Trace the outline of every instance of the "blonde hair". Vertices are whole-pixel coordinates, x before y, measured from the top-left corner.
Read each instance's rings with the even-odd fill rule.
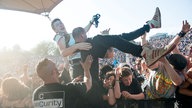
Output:
[[[46,58],[45,58],[39,62],[36,67],[37,74],[42,80],[46,80],[45,79],[50,77],[48,76],[52,74],[51,73],[54,67],[54,63],[50,60]]]

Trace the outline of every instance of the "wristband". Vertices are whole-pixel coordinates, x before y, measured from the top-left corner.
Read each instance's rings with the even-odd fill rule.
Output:
[[[109,89],[113,89],[113,87],[111,83],[108,88]]]
[[[90,24],[93,24],[93,21],[90,21]]]
[[[114,81],[119,82],[121,80],[116,80]]]
[[[186,33],[182,31],[178,34],[180,37],[184,37]]]

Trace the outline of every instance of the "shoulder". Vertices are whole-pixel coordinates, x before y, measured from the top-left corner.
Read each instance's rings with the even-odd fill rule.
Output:
[[[84,86],[86,84],[82,82],[70,82],[72,83],[67,83],[69,84],[63,86],[66,88],[67,87],[71,87]]]
[[[86,87],[85,83],[81,82],[75,82],[71,83],[68,83],[68,84],[64,86],[64,89],[67,91],[78,91],[84,89],[86,89]]]
[[[65,37],[58,34],[56,34],[53,39],[56,43],[57,42],[62,38],[66,39],[65,38]]]
[[[130,86],[135,86],[140,85],[138,80],[134,78],[133,77],[132,82]]]
[[[42,88],[43,90],[43,85],[42,85],[38,87],[34,90],[33,94],[34,93],[40,91]]]

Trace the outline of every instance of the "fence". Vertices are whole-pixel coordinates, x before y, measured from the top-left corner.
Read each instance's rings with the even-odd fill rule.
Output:
[[[175,98],[170,98],[168,99],[159,99],[143,100],[125,100],[121,101],[123,100],[118,100],[117,103],[117,108],[176,108],[175,104],[176,100]]]

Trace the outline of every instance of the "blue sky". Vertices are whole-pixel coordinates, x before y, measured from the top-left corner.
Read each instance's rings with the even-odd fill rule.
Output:
[[[91,37],[97,34],[102,30],[109,28],[111,28],[110,34],[118,34],[132,31],[142,26],[147,20],[151,19],[155,11],[155,8],[158,7],[160,8],[162,17],[162,29],[154,29],[147,35],[150,36],[159,33],[165,32],[169,34],[175,34],[181,30],[182,20],[188,20],[192,25],[192,15],[190,14],[192,9],[191,4],[192,6],[192,0],[63,0],[58,6],[54,8],[50,14],[50,19],[59,18],[64,22],[68,32],[71,32],[74,27],[81,26],[86,26],[93,15],[97,13],[101,14],[101,18],[99,19],[100,23],[98,28],[92,27],[88,34]],[[1,29],[0,36],[0,48],[6,47],[9,48],[16,44],[20,45],[21,49],[29,50],[34,47],[38,43],[45,40],[48,41],[52,41],[54,34],[52,30],[50,25],[50,21],[46,17],[39,15],[29,13],[13,11],[4,10],[0,10],[0,31]]]

